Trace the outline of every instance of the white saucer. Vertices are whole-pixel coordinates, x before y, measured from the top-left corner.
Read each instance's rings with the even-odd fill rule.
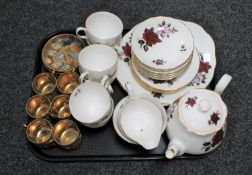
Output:
[[[129,82],[132,86],[136,95],[145,93],[146,94],[151,94],[155,97],[158,98],[163,105],[167,106],[171,104],[178,98],[182,96],[188,92],[192,89],[197,88],[206,88],[210,83],[214,75],[215,65],[216,67],[215,45],[213,40],[211,37],[202,27],[195,23],[182,21],[191,31],[193,35],[195,47],[197,48],[200,58],[200,64],[198,72],[190,84],[186,87],[174,93],[170,94],[163,94],[159,93],[151,92],[143,88],[135,79],[130,69],[129,63],[130,55],[130,43],[132,38],[132,34],[136,27],[132,28],[123,38],[120,44],[120,50],[117,50],[119,57],[118,64],[117,79],[125,91],[125,82]]]
[[[147,90],[152,89],[153,89],[153,91],[161,93],[173,93],[186,86],[191,82],[197,73],[199,68],[200,58],[199,60],[199,55],[196,49],[194,49],[193,57],[190,65],[186,71],[179,77],[177,79],[171,80],[156,80],[150,79],[144,76],[139,72],[134,64],[132,66],[133,70],[136,74],[136,81],[138,76],[140,80],[139,81],[139,82],[145,84]]]

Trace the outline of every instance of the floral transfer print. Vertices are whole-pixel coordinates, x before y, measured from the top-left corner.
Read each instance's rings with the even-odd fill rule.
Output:
[[[128,42],[123,46],[122,47],[124,56],[125,54],[124,62],[127,62],[128,63],[131,57],[131,47]]]
[[[207,76],[206,76],[208,73],[210,68],[211,70],[212,66],[208,63],[210,62],[204,61],[203,55],[200,53],[199,52],[200,60],[200,64],[198,72],[194,78],[191,83],[192,86],[199,86],[202,82],[203,84],[206,83],[206,80]]]
[[[184,44],[182,44],[181,47],[180,51],[186,51],[186,48]]]
[[[173,85],[173,82],[177,79],[167,80],[161,80],[149,79],[152,80],[154,84],[162,84],[167,83],[169,85]]]
[[[185,103],[187,108],[189,108],[189,106],[192,107],[196,104],[197,97],[196,96],[194,97],[189,97]]]
[[[162,65],[167,64],[165,63],[167,62],[162,59],[156,59],[158,60],[153,60],[152,62],[157,65]]]
[[[217,112],[213,112],[213,115],[212,113],[208,122],[209,125],[213,124],[217,125],[218,120],[220,119],[219,116],[220,115],[218,111]]]
[[[152,92],[152,94],[151,92],[152,96],[159,99],[164,97],[165,96],[161,93]]]
[[[173,114],[175,109],[178,104],[180,99],[177,99],[167,110],[167,114],[168,118],[167,116],[167,121],[170,121],[168,120],[173,118]]]
[[[209,150],[217,145],[223,140],[224,136],[224,130],[223,128],[218,131],[216,133],[211,140],[212,141],[210,141],[203,143],[202,147],[203,145],[202,149],[205,149],[205,152],[209,151]]]
[[[129,64],[129,62],[131,58],[131,42],[133,33],[131,33],[129,38],[129,42],[126,42],[125,45],[124,45],[120,48],[122,48],[122,51],[118,51],[116,48],[116,50],[118,53],[121,59],[123,59],[124,62]]]
[[[141,48],[143,48],[146,53],[149,49],[149,47],[151,47],[156,44],[163,41],[159,38],[162,38],[169,37],[171,33],[174,33],[178,31],[175,27],[172,27],[171,24],[167,24],[167,26],[164,20],[161,24],[157,24],[159,25],[154,29],[154,27],[148,28],[145,29],[142,38],[137,42],[139,43]]]
[[[148,51],[149,47],[153,47],[151,46],[154,45],[158,42],[161,42],[161,40],[160,40],[158,35],[154,32],[154,28],[153,27],[149,29],[146,28],[143,34],[143,39],[138,41],[138,44],[139,42],[141,48],[143,48],[145,52]]]

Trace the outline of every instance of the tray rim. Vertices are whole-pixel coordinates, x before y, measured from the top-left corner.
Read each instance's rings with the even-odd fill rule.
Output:
[[[166,161],[169,159],[166,159],[164,154],[162,155],[158,154],[154,154],[143,156],[142,156],[130,155],[132,156],[124,155],[119,156],[115,155],[107,155],[109,156],[104,155],[82,156],[52,156],[39,151],[40,149],[28,141],[26,137],[27,143],[28,145],[34,155],[40,159],[45,161],[52,162],[80,162],[95,161],[99,162],[112,161],[139,161],[139,160],[143,161],[150,160],[161,160]],[[33,72],[33,74],[32,78],[34,78],[39,72],[40,74],[39,67],[41,53],[43,46],[48,40],[56,35],[62,34],[65,33],[73,34],[75,35],[74,29],[60,29],[62,30],[57,30],[45,36],[39,43],[36,50]],[[181,159],[190,159],[188,160],[198,159],[203,157],[207,157],[205,156],[210,154],[208,153],[209,154],[197,155],[185,155],[187,154],[175,158],[176,160]],[[215,75],[209,85],[211,87],[213,83],[214,85]],[[27,114],[27,123],[31,121],[32,120]],[[123,32],[125,34],[131,29],[124,29]],[[30,96],[34,95],[33,89],[31,87],[31,91]],[[216,149],[210,153],[211,155]],[[41,65],[43,64],[41,59]]]

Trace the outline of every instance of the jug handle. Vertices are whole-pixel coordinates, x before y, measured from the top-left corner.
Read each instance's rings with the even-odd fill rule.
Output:
[[[228,74],[224,74],[216,85],[214,91],[220,94],[221,95],[222,93],[228,85],[230,82],[232,78],[233,77]]]
[[[126,82],[125,85],[126,90],[128,94],[130,97],[134,97],[135,95],[134,91],[130,83],[128,82]]]

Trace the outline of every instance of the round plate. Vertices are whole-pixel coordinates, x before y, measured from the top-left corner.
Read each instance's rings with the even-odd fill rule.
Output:
[[[132,37],[132,50],[135,56],[140,60],[142,64],[152,68],[161,70],[166,69],[167,71],[170,69],[174,69],[179,67],[188,60],[193,51],[194,43],[192,34],[188,28],[182,23],[178,20],[173,18],[167,17],[153,17],[155,18],[150,18],[139,24],[135,30]]]
[[[131,70],[133,75],[138,82],[140,84],[148,90],[151,91],[159,93],[173,93],[186,86],[191,82],[197,73],[198,71],[200,61],[199,60],[199,56],[196,49],[195,48],[193,56],[192,61],[189,67],[181,76],[176,79],[170,80],[155,80],[147,78],[140,73],[137,69],[134,64],[131,64]],[[133,63],[134,63],[134,61],[130,62]]]
[[[83,49],[85,45],[83,41],[76,36],[71,34],[60,34],[55,36],[49,40],[47,42],[44,46],[42,52],[42,60],[45,66],[50,70],[56,71],[59,72],[64,72],[68,71],[73,70],[79,65],[78,60],[78,55],[81,49]]]
[[[125,82],[129,82],[133,88],[136,95],[144,93],[147,94],[151,94],[155,97],[159,99],[162,104],[166,106],[170,105],[171,103],[191,90],[195,88],[206,88],[210,83],[213,77],[216,64],[215,47],[213,40],[209,34],[205,32],[205,31],[202,27],[195,23],[182,21],[184,23],[188,26],[193,34],[194,38],[194,44],[198,51],[200,59],[200,64],[198,72],[190,84],[186,87],[176,92],[177,93],[167,94],[157,93],[149,91],[142,87],[135,79],[130,69],[129,63],[131,55],[131,45],[132,35],[136,27],[136,26],[124,36],[122,41],[120,44],[120,48],[121,49],[117,50],[119,55],[118,66],[117,79],[124,90],[125,88]]]

